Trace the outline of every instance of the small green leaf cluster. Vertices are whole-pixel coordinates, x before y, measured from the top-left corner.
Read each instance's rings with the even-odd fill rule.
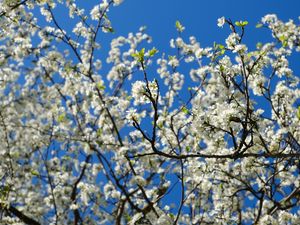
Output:
[[[145,61],[145,57],[146,55],[150,57],[153,57],[158,51],[157,49],[153,47],[153,48],[145,53],[145,48],[143,48],[139,51],[138,51],[130,55],[138,61],[138,62],[143,63]]]
[[[181,33],[182,33],[185,28],[180,22],[180,21],[177,20],[175,24],[175,26],[178,32]]]
[[[236,21],[235,24],[236,26],[241,27],[245,27],[248,23],[248,21]]]

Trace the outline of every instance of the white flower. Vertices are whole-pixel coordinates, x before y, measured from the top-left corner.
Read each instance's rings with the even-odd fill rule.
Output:
[[[126,113],[126,121],[130,124],[132,124],[133,121],[140,122],[141,118],[145,116],[145,114],[146,116],[145,111],[141,113],[138,113],[136,109],[130,108],[132,109],[127,110]]]
[[[277,21],[277,16],[274,14],[269,14],[267,15],[262,18],[262,22],[265,23],[275,23],[273,22]]]
[[[114,0],[114,4],[115,6],[119,5],[124,1],[122,0]]]
[[[171,48],[175,48],[176,46],[175,45],[175,41],[176,40],[172,39],[170,41],[170,46]]]
[[[239,45],[235,45],[233,52],[234,53],[238,52],[239,53],[243,53],[247,51],[247,47],[246,46],[242,44],[237,44]]]
[[[111,197],[117,199],[119,199],[121,195],[119,191],[113,190],[111,193]]]
[[[80,194],[80,198],[84,205],[87,206],[88,206],[89,199],[88,194],[86,190],[82,190]]]
[[[173,67],[178,67],[179,65],[179,60],[175,57],[171,57],[168,63],[168,65],[169,65]]]
[[[75,210],[79,208],[80,207],[76,204],[71,204],[70,207],[71,210]]]
[[[219,27],[223,27],[225,23],[225,17],[224,16],[220,18],[218,18],[217,22],[218,22],[217,26]]]
[[[40,11],[42,15],[46,17],[46,21],[49,22],[53,21],[52,20],[52,17],[50,12],[48,11],[50,10],[45,9],[47,8],[41,7]]]
[[[100,7],[101,6],[97,5],[90,11],[91,18],[92,20],[96,20],[100,18],[101,12]]]
[[[227,48],[232,49],[233,49],[235,45],[237,45],[240,38],[238,34],[236,33],[231,33],[225,41],[226,42]]]
[[[204,49],[202,48],[198,48],[195,52],[196,59],[197,57],[198,59],[202,58],[203,52],[204,54]]]
[[[146,86],[145,82],[141,81],[136,81],[132,86],[132,95],[135,100],[135,104],[139,104],[144,102],[145,101],[145,97],[144,95],[146,91]]]
[[[173,224],[171,218],[168,216],[164,214],[160,216],[156,223],[158,225],[168,225]]]
[[[134,215],[131,219],[128,224],[130,225],[134,225],[141,217],[142,219],[143,214],[142,213],[138,213]]]

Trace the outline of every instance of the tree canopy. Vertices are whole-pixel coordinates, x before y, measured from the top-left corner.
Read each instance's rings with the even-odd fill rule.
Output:
[[[153,224],[157,225],[182,224],[300,224],[300,101],[299,78],[290,67],[289,58],[300,49],[300,25],[292,20],[282,21],[273,14],[266,15],[256,25],[258,33],[262,29],[267,29],[272,40],[268,42],[264,40],[251,47],[244,42],[248,26],[254,26],[246,21],[234,21],[224,17],[218,18],[217,25],[229,35],[224,42],[208,47],[202,47],[195,37],[184,38],[185,26],[179,21],[173,21],[178,36],[170,40],[170,46],[160,50],[151,44],[152,37],[147,34],[145,26],[127,36],[120,36],[111,40],[111,46],[106,59],[97,54],[101,49],[101,33],[115,33],[108,11],[121,4],[123,0],[102,0],[89,11],[81,7],[78,0],[2,0],[0,5],[0,224]],[[57,8],[64,10],[66,17],[64,21],[57,17]],[[71,30],[64,29],[67,21],[74,25]],[[110,70],[106,73],[102,67],[104,63]]]

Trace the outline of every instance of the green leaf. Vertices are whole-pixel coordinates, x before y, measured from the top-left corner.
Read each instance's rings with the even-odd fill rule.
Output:
[[[248,25],[248,21],[243,21],[242,24],[242,26],[244,26]]]
[[[138,53],[132,53],[131,55],[133,58],[137,58],[139,56]]]
[[[169,61],[176,58],[176,56],[173,56],[169,55],[168,57]]]
[[[109,30],[109,32],[114,33],[116,31],[111,27],[107,30]]]
[[[68,161],[72,159],[71,156],[67,155],[66,155],[62,157],[62,159]]]
[[[136,52],[130,55],[135,58],[137,61],[142,62],[144,61],[145,49],[146,48],[142,48],[139,52]]]
[[[297,115],[297,117],[300,121],[300,106],[298,106]]]
[[[158,128],[162,129],[163,127],[163,123],[158,123],[157,126]]]
[[[104,86],[102,82],[98,82],[100,83],[97,83],[97,88],[100,90],[105,90],[105,84]]]
[[[181,32],[179,33],[183,32],[184,28],[185,30],[184,26],[180,23],[181,22],[177,20],[175,24],[175,26],[178,32]]]
[[[10,191],[10,186],[6,185],[1,187],[0,188],[0,200],[4,201],[6,200],[8,195]],[[1,207],[1,202],[0,205]]]
[[[151,57],[155,55],[158,51],[156,48],[152,48],[149,52],[149,56]]]
[[[186,148],[185,148],[187,152],[190,152],[191,149],[190,146],[186,146]]]
[[[60,123],[64,121],[66,116],[66,115],[67,114],[63,113],[59,115],[57,119],[58,122]]]
[[[97,135],[98,137],[102,135],[102,129],[100,127],[97,131]]]
[[[260,42],[259,41],[256,45],[257,50],[258,49],[262,49],[260,48],[264,45]]]
[[[287,38],[283,35],[279,37],[279,40],[282,42],[284,42],[286,39]]]
[[[256,25],[256,28],[259,28],[263,27],[263,24],[259,23]]]
[[[169,215],[172,220],[175,219],[175,215],[171,213]]]
[[[124,213],[124,217],[127,222],[129,222],[131,220],[131,216],[127,213]]]
[[[35,170],[33,170],[32,169],[31,174],[35,176],[39,176],[39,172]]]
[[[220,70],[222,73],[225,69],[223,65],[220,65]]]
[[[181,111],[186,114],[189,114],[189,110],[184,106],[185,107],[182,107]]]
[[[288,45],[287,42],[288,41],[284,41],[282,44],[284,48],[285,47]]]
[[[218,44],[214,42],[214,50],[221,50],[222,53],[224,49],[225,52],[225,46],[221,44]]]
[[[237,21],[235,23],[236,26],[241,26],[241,23]]]
[[[220,44],[218,46],[219,50],[220,48],[221,50],[225,48],[225,46]]]
[[[278,38],[281,42],[284,48],[285,47],[287,46],[287,37],[283,35]]]
[[[19,24],[19,20],[15,19],[17,18],[12,18],[13,22],[17,24]]]
[[[140,56],[144,57],[145,52],[145,48],[142,48],[139,53]]]
[[[108,17],[106,13],[102,16],[106,19],[108,19]]]
[[[105,32],[113,33],[116,31],[111,27],[103,27],[103,28]]]
[[[245,27],[248,23],[248,21],[238,21],[234,23],[236,24],[235,25],[239,27]]]
[[[19,152],[14,152],[10,154],[12,158],[19,158],[20,154]]]

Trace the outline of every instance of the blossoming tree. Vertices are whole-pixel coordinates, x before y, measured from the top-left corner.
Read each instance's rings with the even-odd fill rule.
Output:
[[[5,0],[0,3],[0,203],[0,224],[191,224],[300,224],[300,163],[300,111],[296,102],[300,99],[299,79],[289,67],[288,57],[300,50],[300,27],[292,21],[283,22],[274,15],[266,15],[256,27],[268,28],[274,40],[267,43],[258,43],[255,49],[249,49],[243,42],[248,26],[246,21],[234,22],[226,18],[219,18],[218,26],[228,28],[229,36],[224,43],[205,48],[201,48],[195,37],[185,40],[180,35],[185,29],[178,20],[176,26],[179,36],[169,42],[174,54],[168,57],[149,44],[151,39],[142,27],[138,32],[113,39],[106,62],[111,66],[108,74],[103,74],[101,67],[103,59],[96,54],[100,46],[99,32],[114,32],[107,13],[122,0],[103,0],[88,13],[72,0]],[[66,31],[56,15],[56,8],[64,8],[75,25],[71,31]],[[182,65],[191,68],[183,74],[180,69]],[[154,68],[158,73],[150,75],[149,70]],[[168,204],[172,198],[174,204]]]

